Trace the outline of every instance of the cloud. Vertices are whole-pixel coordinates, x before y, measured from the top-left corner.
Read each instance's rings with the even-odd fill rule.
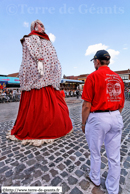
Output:
[[[110,61],[112,65],[114,63],[114,59],[117,58],[115,57],[121,53],[118,51],[113,50],[115,49],[108,49],[109,46],[105,45],[101,44],[103,43],[98,43],[100,44],[90,45],[87,49],[85,55],[86,56],[93,54],[93,55],[99,50],[107,50],[109,53],[111,57],[111,60]]]
[[[29,23],[28,22],[24,22],[23,25],[23,26],[28,28],[29,27]]]
[[[74,67],[75,70],[77,67]]]
[[[102,43],[98,43],[100,44],[90,45],[86,51],[85,56],[92,55],[90,54],[94,54],[99,50],[103,50],[104,49],[105,50],[109,47],[105,45],[102,44]]]
[[[129,48],[126,47],[122,49],[126,50]]]
[[[52,42],[54,42],[56,38],[54,34],[50,33],[49,32],[49,37]]]
[[[113,64],[114,62],[114,60],[112,59],[117,58],[115,57],[121,53],[118,51],[116,51],[112,49],[108,49],[107,51],[108,51],[111,57],[110,63]]]

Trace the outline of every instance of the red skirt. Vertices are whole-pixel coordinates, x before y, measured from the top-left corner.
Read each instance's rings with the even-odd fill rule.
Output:
[[[33,89],[30,91],[23,91],[21,95],[21,97],[18,114],[17,117],[15,124],[12,130],[11,131],[11,135],[15,135],[16,138],[20,140],[33,139],[55,139],[64,136],[72,130],[72,123],[69,117],[69,113],[68,108],[62,96],[59,91],[55,90],[52,86],[48,86],[40,89]]]

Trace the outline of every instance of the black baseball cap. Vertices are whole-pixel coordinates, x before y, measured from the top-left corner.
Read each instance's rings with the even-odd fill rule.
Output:
[[[89,61],[91,61],[95,59],[104,60],[110,60],[111,57],[110,57],[109,53],[105,50],[99,50],[99,52],[98,50],[94,56],[94,58]]]

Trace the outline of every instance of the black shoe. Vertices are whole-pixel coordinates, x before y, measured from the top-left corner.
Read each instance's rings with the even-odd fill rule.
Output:
[[[92,183],[97,187],[100,187],[100,185],[96,185],[90,178],[88,173],[86,173],[85,177]]]

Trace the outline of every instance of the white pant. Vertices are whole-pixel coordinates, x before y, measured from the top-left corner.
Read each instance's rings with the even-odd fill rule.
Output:
[[[85,127],[85,133],[86,139],[88,143],[91,155],[91,166],[90,173],[89,175],[91,179],[96,185],[100,185],[100,171],[101,161],[100,150],[103,143],[104,142],[108,159],[108,163],[109,169],[107,178],[105,183],[106,185],[107,190],[109,194],[118,194],[119,189],[120,171],[120,149],[121,137],[123,125],[122,116],[121,116],[119,111],[117,110],[118,111],[108,112],[94,113],[90,113]]]

